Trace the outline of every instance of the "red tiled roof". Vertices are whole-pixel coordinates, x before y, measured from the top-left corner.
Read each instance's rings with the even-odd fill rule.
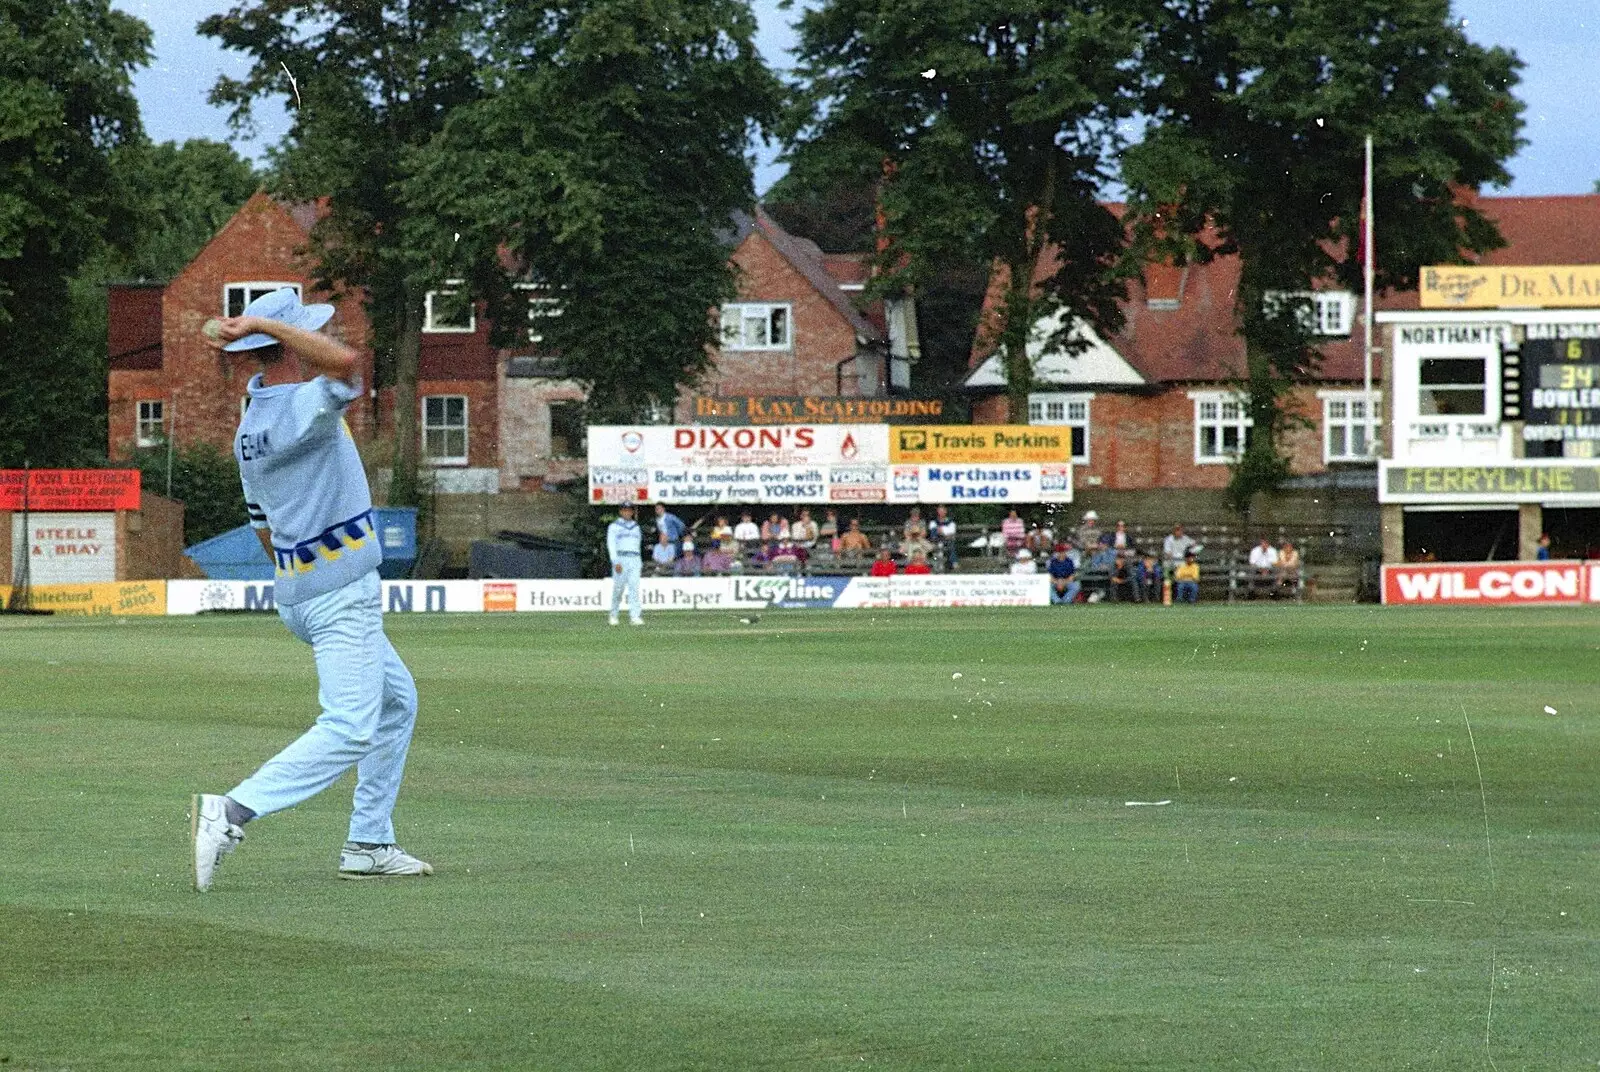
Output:
[[[1154,263],[1129,288],[1124,329],[1106,340],[1147,379],[1156,382],[1205,382],[1233,379],[1242,373],[1244,347],[1235,330],[1234,305],[1240,265],[1235,255],[1185,269]],[[1600,194],[1566,196],[1473,198],[1475,205],[1497,223],[1508,245],[1480,257],[1482,263],[1493,265],[1568,264],[1600,263]],[[1358,318],[1351,336],[1324,341],[1318,377],[1330,381],[1359,381],[1363,374],[1361,326]],[[1416,291],[1379,293],[1374,304],[1377,310],[1402,310],[1419,308]],[[975,349],[973,365],[979,364],[987,352]],[[1175,308],[1164,307],[1169,300],[1182,298]]]

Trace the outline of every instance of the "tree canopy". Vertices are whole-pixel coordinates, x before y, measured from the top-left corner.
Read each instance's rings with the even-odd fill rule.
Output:
[[[276,193],[291,200],[319,200],[327,209],[312,233],[321,287],[346,294],[360,292],[372,330],[378,379],[395,385],[396,454],[389,501],[414,504],[417,497],[416,379],[424,298],[403,238],[406,207],[401,198],[406,151],[429,143],[453,109],[479,96],[479,58],[471,49],[472,36],[486,17],[481,4],[459,0],[245,0],[227,12],[204,19],[199,30],[253,60],[244,78],[219,77],[210,101],[230,106],[235,127],[248,128],[254,102],[280,94],[293,100],[291,129],[274,156]]]
[[[1509,52],[1472,43],[1442,0],[1167,0],[1149,5],[1143,105],[1149,128],[1123,158],[1130,219],[1141,255],[1200,261],[1236,252],[1242,265],[1236,312],[1247,353],[1241,382],[1255,427],[1230,489],[1236,505],[1246,507],[1255,491],[1273,487],[1286,475],[1284,392],[1312,373],[1319,359],[1300,308],[1268,297],[1328,284],[1360,291],[1363,276],[1358,256],[1365,137],[1374,137],[1377,285],[1411,288],[1421,267],[1493,248],[1502,242],[1495,228],[1465,194],[1510,180],[1504,164],[1517,150],[1522,106],[1512,94],[1521,64]]]
[[[493,307],[504,343],[526,329],[529,293],[557,315],[541,319],[542,343],[590,388],[589,412],[595,419],[636,420],[670,405],[705,366],[717,332],[708,312],[734,293],[728,258],[733,215],[754,203],[748,145],[755,128],[774,121],[779,89],[754,48],[755,21],[746,0],[571,0],[547,6],[504,5],[486,25],[486,58],[493,91],[455,112],[433,142],[406,155],[407,238],[422,265],[447,266]]]
[[[1100,201],[1123,141],[1118,127],[1135,109],[1140,25],[1129,5],[1108,0],[828,0],[801,15],[789,139],[793,187],[820,188],[876,180],[884,227],[875,292],[925,284],[952,264],[1000,265],[1005,282],[996,311],[1000,348],[1014,405],[1024,405],[1034,375],[1026,345],[1032,324],[1059,311],[1068,330],[1078,317],[1107,329],[1119,325],[1122,287],[1116,268],[1123,245],[1123,226]],[[1072,345],[1064,330],[1057,343]]]
[[[0,0],[0,349],[7,373],[0,377],[0,465],[70,465],[104,454],[103,426],[94,417],[104,410],[105,375],[94,359],[71,346],[67,330],[70,280],[106,243],[131,246],[138,207],[111,162],[116,150],[142,137],[131,72],[149,61],[150,32],[140,20],[111,9],[108,0]]]

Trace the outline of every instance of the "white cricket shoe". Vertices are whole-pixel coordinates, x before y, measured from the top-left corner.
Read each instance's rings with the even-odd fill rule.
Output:
[[[228,821],[224,795],[196,794],[192,797],[191,812],[191,834],[193,853],[193,874],[195,890],[202,892],[207,891],[212,883],[214,872],[224,856],[232,852],[244,839],[243,828]]]
[[[619,617],[613,614],[609,618],[609,626],[619,626]]]
[[[634,626],[642,626],[644,622],[642,618],[630,618],[630,624]]]
[[[434,874],[432,865],[407,853],[394,844],[382,845],[369,849],[363,848],[352,842],[346,842],[341,852],[338,873],[340,879],[365,879],[372,878],[422,876]]]

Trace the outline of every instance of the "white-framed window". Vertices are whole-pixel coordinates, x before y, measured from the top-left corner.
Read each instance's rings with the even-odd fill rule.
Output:
[[[433,395],[422,398],[422,454],[427,462],[437,465],[466,465],[468,460],[468,398],[462,395]]]
[[[164,400],[139,400],[136,404],[136,447],[150,447],[166,441],[166,404]]]
[[[1248,416],[1245,400],[1238,395],[1225,392],[1191,392],[1190,396],[1194,403],[1194,457],[1196,464],[1215,464],[1232,462],[1242,454],[1248,445],[1253,420]]]
[[[793,346],[792,310],[789,303],[732,303],[721,308],[721,330],[722,348],[726,350],[788,350]]]
[[[279,289],[288,288],[293,289],[297,297],[302,297],[302,288],[298,282],[275,281],[249,281],[225,284],[223,292],[223,315],[230,318],[242,315],[248,304],[256,299]]]
[[[446,288],[426,291],[424,298],[424,324],[422,330],[426,333],[470,333],[476,330],[475,310],[470,300],[464,300],[458,288],[463,281],[458,279],[446,280]]]
[[[1381,404],[1378,392],[1346,391],[1318,392],[1323,402],[1324,430],[1324,462],[1347,461],[1369,461],[1376,457]]]
[[[1487,416],[1488,389],[1488,363],[1485,357],[1426,357],[1420,359],[1418,365],[1418,416]]]
[[[1265,299],[1269,308],[1282,301],[1306,302],[1302,307],[1303,325],[1312,335],[1327,337],[1346,337],[1351,334],[1355,318],[1356,296],[1348,291],[1285,292],[1273,291],[1267,294]]]
[[[1035,393],[1029,395],[1028,412],[1030,424],[1071,427],[1072,462],[1086,464],[1089,460],[1089,434],[1091,394],[1075,393]]]
[[[564,312],[560,299],[536,294],[531,294],[527,301],[527,317],[528,321],[527,340],[530,344],[541,344],[545,341],[544,324],[547,320],[562,316]]]

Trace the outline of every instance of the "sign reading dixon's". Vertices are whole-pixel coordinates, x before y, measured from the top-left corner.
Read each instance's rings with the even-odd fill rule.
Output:
[[[1071,502],[1071,429],[1046,426],[896,426],[880,424],[797,424],[766,426],[597,426],[589,429],[590,501],[597,503],[621,502],[811,504],[887,501],[910,503],[1015,502]]]

